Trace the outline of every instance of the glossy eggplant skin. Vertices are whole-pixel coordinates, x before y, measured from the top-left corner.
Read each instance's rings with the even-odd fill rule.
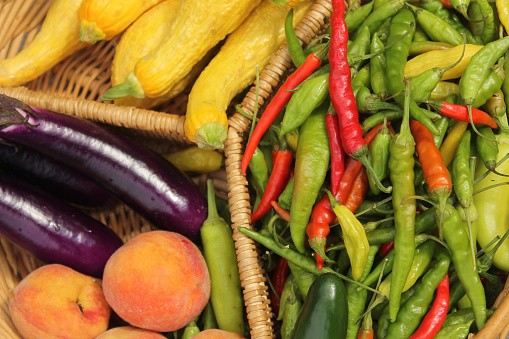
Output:
[[[89,177],[101,185],[158,228],[176,232],[192,239],[197,239],[202,225],[207,216],[207,205],[205,197],[192,180],[163,157],[126,137],[101,126],[91,121],[49,111],[31,108],[15,99],[2,95],[0,99],[0,138],[12,142],[32,147],[56,159]]]
[[[85,208],[102,208],[114,205],[118,200],[101,186],[92,181],[87,177],[56,160],[28,147],[3,144],[0,139],[0,169],[35,186],[39,187],[67,202]]]
[[[4,173],[0,173],[0,234],[44,263],[56,263],[64,265],[84,274],[101,279],[106,262],[109,258],[123,243],[120,237],[110,228],[80,210],[37,188]]]

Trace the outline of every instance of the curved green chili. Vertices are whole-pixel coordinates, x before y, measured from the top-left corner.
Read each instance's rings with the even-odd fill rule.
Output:
[[[385,179],[389,175],[388,170],[388,163],[390,154],[389,149],[392,138],[389,130],[386,125],[384,125],[378,132],[375,138],[369,147],[369,151],[368,158],[374,171],[374,174],[381,180]],[[368,172],[367,175],[368,175],[369,185],[370,189],[373,194],[377,195],[381,192],[374,180],[372,174]]]
[[[298,128],[308,117],[316,109],[325,101],[329,92],[328,88],[329,82],[329,74],[326,73],[305,81],[302,86],[294,94],[287,105],[281,125],[280,135],[284,135]]]
[[[282,306],[284,305],[284,312],[282,316],[282,320],[280,332],[281,336],[281,339],[290,339],[298,318],[298,316],[302,308],[302,302],[301,297],[295,288],[294,284],[290,282],[289,288],[289,292],[285,296],[285,300]]]
[[[486,322],[487,317],[485,292],[478,273],[474,268],[472,260],[472,255],[468,235],[462,224],[461,216],[457,210],[450,205],[447,205],[444,220],[444,238],[449,247],[451,254],[451,258],[459,278],[465,289],[466,293],[472,304],[477,328],[482,328]]]
[[[406,199],[407,197],[415,195],[414,178],[414,162],[415,142],[410,130],[409,119],[409,106],[411,93],[407,81],[405,93],[404,108],[405,113],[403,119],[400,131],[391,141],[389,163],[390,177],[393,187],[392,199],[394,211],[394,219],[396,232],[394,242],[394,246],[396,254],[391,284],[391,290],[389,300],[390,315],[391,321],[395,321],[399,309],[401,294],[407,277],[410,271],[414,254],[415,247],[414,230],[415,224],[416,204],[415,199]],[[411,11],[409,13],[413,15]]]
[[[253,186],[255,190],[256,194],[256,200],[254,204],[254,209],[256,209],[263,195],[264,190],[267,185],[269,177],[269,172],[265,157],[262,151],[257,147],[250,162],[248,167],[250,171],[249,181]]]
[[[325,102],[312,113],[300,127],[299,141],[296,156],[294,172],[294,186],[292,194],[292,205],[290,211],[290,229],[291,237],[297,249],[304,254],[306,237],[306,228],[315,202],[326,176],[329,165],[330,155],[329,141],[325,121],[325,115],[327,114],[329,103]]]
[[[403,107],[404,101],[404,95],[401,93],[405,90],[405,86],[403,82],[405,65],[409,55],[410,46],[413,38],[415,23],[415,18],[413,13],[410,9],[402,8],[392,19],[389,32],[388,43],[401,38],[401,35],[408,34],[395,44],[386,50],[387,67],[386,72],[390,93],[399,105]],[[420,108],[412,98],[409,103],[409,107],[411,116],[423,124],[434,134],[439,134],[433,123]],[[411,33],[407,34],[410,29]]]
[[[294,29],[293,22],[293,8],[290,8],[285,20],[285,33],[287,44],[288,51],[291,58],[295,66],[298,67],[303,64],[306,59],[306,56],[300,40],[297,36]]]
[[[356,9],[348,12],[345,17],[345,21],[347,26],[348,32],[351,34],[357,29],[368,16],[372,12],[374,1],[370,1]]]
[[[472,106],[472,107],[477,108],[483,105],[491,98],[492,98],[495,93],[500,90],[505,79],[505,71],[503,67],[499,67],[495,66],[493,70],[490,71],[487,77],[481,87]]]
[[[370,61],[371,67],[371,86],[375,95],[379,96],[381,100],[385,100],[389,95],[389,87],[385,71],[386,67],[386,58],[385,53],[379,53],[372,57]],[[378,34],[374,34],[371,41],[370,49],[370,53],[373,54],[383,49],[384,45],[380,38]]]
[[[370,130],[374,127],[382,123],[386,119],[387,121],[391,121],[399,119],[403,117],[403,112],[398,110],[383,110],[373,114],[369,115],[366,119],[363,120],[362,125],[363,130],[366,132]]]
[[[470,27],[470,31],[475,35],[481,36],[480,37],[482,44],[486,44],[495,40],[497,35],[497,30],[495,22],[494,13],[493,9],[487,0],[472,0],[467,12],[471,20],[469,22]]]

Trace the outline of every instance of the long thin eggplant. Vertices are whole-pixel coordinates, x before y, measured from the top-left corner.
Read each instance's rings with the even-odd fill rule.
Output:
[[[0,139],[0,169],[15,176],[52,194],[67,202],[81,207],[92,208],[100,208],[113,205],[118,200],[101,186],[82,174],[72,169],[58,161],[40,152],[36,151],[29,147],[10,145],[2,143]]]
[[[168,161],[156,153],[120,134],[114,132],[91,121],[31,107],[11,97],[0,95],[0,138],[15,143],[32,147],[62,162],[96,181],[154,225],[159,228],[177,232],[192,239],[198,239],[200,229],[207,216],[207,206],[205,197],[192,180]]]
[[[44,263],[58,263],[90,276],[101,278],[106,263],[109,258],[123,243],[120,237],[110,228],[76,208],[49,194],[16,178],[3,173],[0,177],[0,234]]]

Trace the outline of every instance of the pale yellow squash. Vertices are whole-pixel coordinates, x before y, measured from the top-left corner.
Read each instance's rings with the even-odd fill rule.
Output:
[[[30,81],[35,79],[49,70],[58,63],[82,48],[89,45],[85,43],[79,43],[78,39],[79,35],[78,10],[83,0],[54,0],[47,13],[41,28],[32,42],[24,49],[14,57],[0,61],[0,85],[5,86],[17,86],[25,84]]]
[[[178,14],[182,0],[166,0],[148,10],[143,14],[123,33],[119,42],[115,49],[115,55],[112,64],[112,72],[111,81],[113,87],[125,81],[129,73],[133,72],[135,65],[140,59],[149,54],[161,44],[167,36]],[[114,100],[114,104],[125,106],[131,106],[148,109],[173,98],[167,95],[156,98],[136,98],[128,96]],[[186,87],[189,81],[181,81],[182,87]]]
[[[215,46],[229,34],[234,31],[262,0],[183,0],[180,12],[165,41],[151,54],[141,59],[136,65],[134,72],[129,75],[124,83],[113,87],[104,94],[102,100],[112,100],[128,95],[140,98],[147,97],[156,97],[166,95],[172,92],[178,84],[192,69],[195,64],[200,60]]]
[[[194,84],[190,93],[186,114],[185,129],[187,138],[196,143],[202,148],[209,149],[223,149],[223,143],[227,136],[227,116],[226,111],[232,99],[254,81],[256,77],[256,65],[261,71],[268,63],[285,39],[284,24],[289,8],[277,5],[269,1],[263,1],[242,24],[238,29],[228,36],[222,48],[200,75]],[[294,26],[298,23],[314,2],[307,0],[297,4],[294,10]]]
[[[142,14],[146,11],[164,0],[83,0],[79,10],[80,33],[79,40],[85,42],[94,43],[101,40],[109,40],[121,33],[130,25]]]

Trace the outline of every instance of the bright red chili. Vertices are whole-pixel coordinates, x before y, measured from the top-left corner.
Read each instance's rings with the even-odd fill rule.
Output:
[[[290,150],[279,150],[277,154],[273,169],[268,181],[268,183],[257,209],[251,214],[251,223],[254,223],[262,217],[272,208],[271,201],[276,200],[285,188],[290,178],[291,172],[291,166],[293,159],[293,152]]]
[[[453,104],[446,101],[429,101],[429,104],[443,115],[457,120],[459,121],[470,122],[468,110],[466,106],[462,105]],[[498,124],[490,115],[483,111],[476,108],[472,108],[472,120],[474,124],[479,124],[486,125],[492,128],[498,128]]]
[[[275,315],[279,313],[280,299],[284,286],[285,281],[290,271],[287,259],[280,257],[276,265],[272,278],[272,284],[274,288],[275,293],[277,293],[277,297],[273,292],[271,295],[271,302],[273,306],[274,311]]]
[[[384,187],[373,172],[367,157],[368,153],[368,148],[363,137],[363,130],[359,120],[359,115],[356,102],[351,85],[351,72],[347,57],[348,32],[345,20],[345,5],[343,0],[332,0],[333,11],[331,18],[331,29],[329,53],[330,72],[329,81],[329,91],[332,104],[337,113],[340,131],[341,142],[344,150],[351,157],[361,162],[373,176],[380,190],[389,194],[391,190]]]
[[[345,155],[341,143],[339,128],[339,122],[335,112],[333,109],[330,109],[325,118],[329,140],[331,155],[331,167],[330,171],[331,183],[330,190],[334,196],[336,195],[339,189],[339,186],[344,173],[345,161]]]
[[[241,163],[242,173],[245,174],[247,170],[249,162],[262,137],[277,117],[293,95],[292,90],[301,83],[318,68],[322,64],[322,60],[314,53],[310,53],[307,57],[304,63],[291,74],[277,92],[266,108],[255,127],[246,147]]]
[[[440,283],[437,288],[437,293],[433,305],[422,321],[418,329],[412,335],[409,339],[429,339],[434,338],[444,322],[448,312],[449,302],[450,298],[449,291],[449,276],[447,275]]]

